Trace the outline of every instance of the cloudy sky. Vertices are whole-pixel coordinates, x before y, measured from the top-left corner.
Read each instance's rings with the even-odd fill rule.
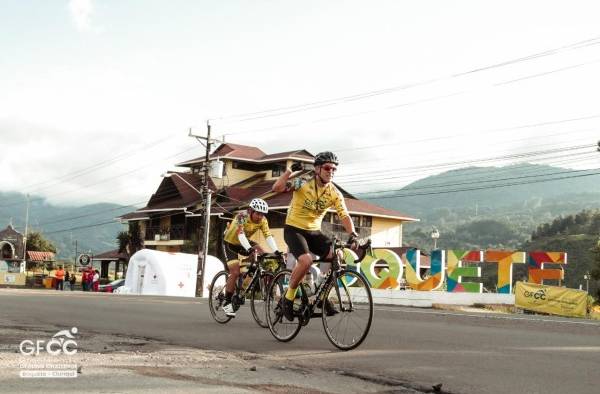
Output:
[[[297,149],[338,151],[343,161],[337,176],[341,185],[354,192],[397,188],[422,177],[456,167],[442,164],[465,161],[478,165],[503,165],[524,159],[519,154],[542,151],[551,153],[529,156],[530,160],[573,168],[598,168],[600,163],[592,148],[575,149],[571,158],[559,149],[595,144],[600,136],[600,28],[597,21],[600,10],[598,1],[307,1],[262,1],[2,0],[0,16],[0,123],[2,191],[22,191],[46,197],[52,203],[76,205],[100,201],[142,205],[159,184],[164,171],[173,169],[175,163],[203,155],[203,146],[187,135],[190,126],[196,134],[204,133],[209,118],[214,135],[230,142],[257,146],[268,153]]]

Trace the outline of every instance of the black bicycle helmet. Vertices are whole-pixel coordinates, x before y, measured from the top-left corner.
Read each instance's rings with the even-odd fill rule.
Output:
[[[315,157],[314,164],[316,166],[324,164],[329,162],[334,164],[337,165],[339,164],[338,158],[333,152],[329,151],[324,151],[326,152],[322,152],[318,153]]]

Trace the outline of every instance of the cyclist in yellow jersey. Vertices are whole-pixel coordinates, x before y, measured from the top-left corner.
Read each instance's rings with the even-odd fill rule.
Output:
[[[334,207],[346,232],[350,233],[350,242],[355,245],[357,237],[354,225],[348,213],[342,194],[331,182],[339,162],[337,157],[334,153],[327,151],[316,154],[314,162],[314,176],[308,180],[304,180],[298,177],[288,182],[294,171],[301,169],[300,165],[293,165],[291,169],[287,169],[278,179],[272,187],[273,191],[280,192],[293,190],[292,200],[287,215],[284,230],[284,238],[289,250],[297,258],[297,263],[293,270],[283,304],[283,311],[285,316],[289,321],[293,320],[293,303],[299,284],[313,263],[313,254],[317,255],[322,260],[330,260],[332,256],[331,241],[321,230],[322,220],[329,208]],[[326,304],[324,308],[327,314],[336,313],[332,306]]]
[[[226,283],[225,296],[225,303],[223,306],[223,310],[227,316],[235,317],[235,312],[231,303],[232,296],[235,290],[235,284],[240,274],[240,262],[237,255],[249,256],[254,250],[260,254],[264,252],[261,247],[254,242],[247,239],[260,229],[263,234],[269,247],[276,253],[280,253],[276,243],[270,231],[268,222],[265,216],[268,212],[268,204],[263,200],[259,198],[255,198],[250,203],[247,211],[238,213],[234,218],[225,231],[224,235],[226,259],[229,271],[229,276]]]

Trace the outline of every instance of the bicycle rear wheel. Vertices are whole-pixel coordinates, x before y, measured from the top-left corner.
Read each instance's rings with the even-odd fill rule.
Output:
[[[266,316],[266,301],[268,289],[273,279],[274,275],[270,272],[263,272],[253,286],[250,297],[250,301],[251,311],[254,318],[258,325],[264,328],[268,328],[269,327]]]
[[[270,284],[267,296],[267,320],[270,332],[278,341],[287,342],[293,339],[299,332],[301,328],[301,321],[296,317],[293,321],[289,321],[283,316],[282,303],[285,296],[291,275],[291,270],[285,269],[277,273]]]
[[[333,345],[342,350],[350,350],[355,348],[363,342],[369,332],[373,315],[373,301],[369,285],[362,275],[355,271],[347,270],[342,270],[335,282],[333,280],[326,286],[322,318],[324,330],[328,338]]]
[[[222,324],[226,323],[232,318],[226,315],[222,308],[222,307],[225,302],[225,287],[227,279],[229,275],[227,271],[223,270],[216,274],[211,283],[209,290],[209,307],[211,314],[215,321]]]

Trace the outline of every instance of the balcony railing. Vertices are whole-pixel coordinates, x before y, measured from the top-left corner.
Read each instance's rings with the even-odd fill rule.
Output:
[[[146,228],[145,235],[145,240],[150,241],[162,241],[177,240],[181,240],[185,239],[185,225],[181,224],[182,225],[162,226],[154,226]]]

